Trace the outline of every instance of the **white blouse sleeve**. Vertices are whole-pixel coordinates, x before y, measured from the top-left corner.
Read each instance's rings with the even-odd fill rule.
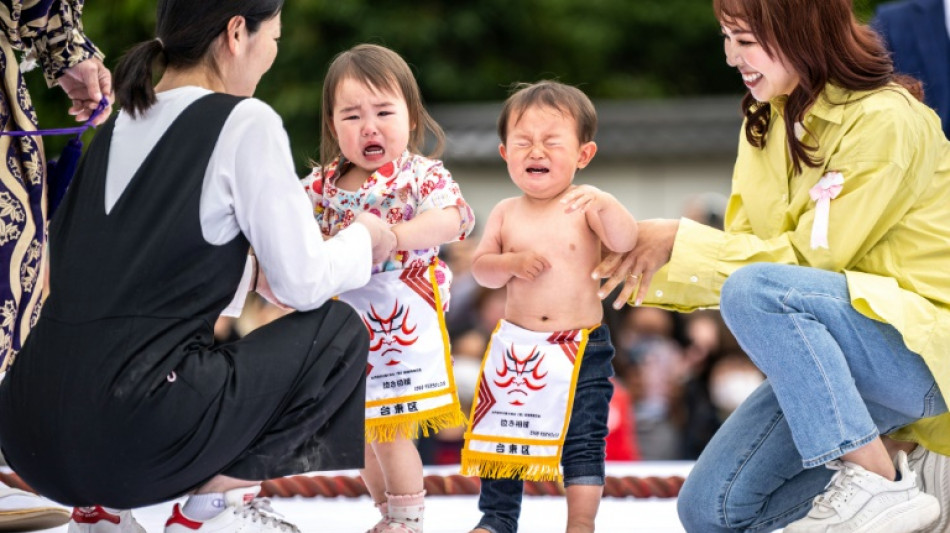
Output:
[[[299,182],[292,163],[289,141],[279,116],[260,100],[246,99],[235,108],[225,125],[208,168],[202,193],[201,212],[202,229],[206,240],[214,244],[226,243],[240,232],[246,236],[254,250],[274,294],[283,304],[298,310],[314,310],[336,294],[366,285],[371,275],[371,244],[368,231],[361,224],[355,224],[325,242],[314,218],[311,204]],[[245,278],[239,288],[237,299],[247,290]],[[236,308],[239,302],[233,301],[228,309]]]

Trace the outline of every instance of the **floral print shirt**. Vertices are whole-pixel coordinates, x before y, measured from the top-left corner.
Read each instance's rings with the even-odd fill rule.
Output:
[[[384,165],[368,178],[356,192],[338,188],[336,184],[340,176],[339,169],[351,163],[338,159],[323,168],[316,168],[302,182],[314,206],[314,213],[324,235],[331,236],[350,225],[358,213],[370,212],[386,221],[390,226],[413,219],[418,212],[455,206],[460,211],[461,221],[456,240],[464,240],[474,228],[474,213],[462,197],[459,187],[441,161],[430,159],[406,151],[395,160]],[[420,250],[396,250],[388,260],[374,266],[374,273],[428,265],[438,258],[439,246]],[[447,271],[443,264],[439,269]]]

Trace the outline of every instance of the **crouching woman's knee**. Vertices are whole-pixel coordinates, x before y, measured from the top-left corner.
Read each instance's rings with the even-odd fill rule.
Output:
[[[331,301],[326,304],[330,308],[328,314],[334,318],[334,327],[337,332],[336,342],[341,346],[347,359],[354,358],[360,360],[365,363],[369,348],[369,335],[366,325],[358,313],[349,305],[339,301]]]
[[[721,313],[727,324],[740,322],[755,315],[773,310],[774,305],[778,305],[781,297],[775,293],[779,288],[776,283],[786,277],[788,273],[782,271],[789,266],[769,263],[756,263],[742,267],[728,276],[721,289],[720,304]]]
[[[709,487],[704,487],[693,478],[687,478],[678,495],[677,504],[677,510],[680,521],[687,533],[705,533],[723,531],[730,531],[722,527],[721,517],[713,497],[711,496]]]

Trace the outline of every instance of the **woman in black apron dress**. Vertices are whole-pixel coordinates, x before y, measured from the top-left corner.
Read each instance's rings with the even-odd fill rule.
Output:
[[[366,283],[373,263],[390,252],[396,240],[376,217],[366,217],[347,234],[324,242],[294,173],[289,144],[279,118],[265,103],[249,98],[276,55],[282,0],[159,0],[156,39],[134,47],[116,67],[116,91],[122,112],[105,124],[93,140],[66,197],[50,226],[50,294],[37,324],[0,388],[0,441],[11,466],[31,486],[52,499],[74,506],[104,505],[127,508],[149,505],[196,490],[195,505],[175,509],[166,530],[201,531],[204,523],[236,530],[262,480],[309,471],[362,467],[364,387],[367,341],[363,322],[344,304],[327,301],[334,295]],[[213,323],[226,307],[238,307],[264,274],[275,299],[297,310],[231,344],[213,345]],[[157,60],[166,66],[159,84],[151,88],[151,64]],[[222,505],[235,512],[217,514]]]

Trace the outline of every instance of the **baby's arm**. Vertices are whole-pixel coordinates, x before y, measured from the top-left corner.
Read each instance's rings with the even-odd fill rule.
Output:
[[[464,238],[471,232],[474,226],[474,215],[470,207],[463,199],[459,186],[452,178],[451,174],[440,161],[432,160],[422,170],[422,175],[415,179],[413,197],[418,196],[414,215],[410,220],[393,224],[392,229],[397,237],[397,250],[419,250],[432,248]]]
[[[408,221],[393,225],[391,229],[397,238],[396,248],[400,250],[419,250],[436,247],[455,240],[458,236],[462,219],[458,207],[449,206],[441,209],[431,209],[421,212]]]
[[[589,185],[582,185],[575,188],[562,198],[561,202],[567,204],[567,213],[579,210],[584,213],[592,230],[600,239],[605,247],[613,252],[624,253],[633,249],[637,240],[638,226],[634,217],[613,195]]]
[[[504,252],[501,233],[504,212],[511,206],[512,198],[501,202],[493,209],[486,224],[482,237],[473,256],[472,275],[481,286],[488,288],[499,288],[504,286],[514,277],[528,280],[532,280],[550,267],[550,263],[539,254],[533,251],[511,252]]]

